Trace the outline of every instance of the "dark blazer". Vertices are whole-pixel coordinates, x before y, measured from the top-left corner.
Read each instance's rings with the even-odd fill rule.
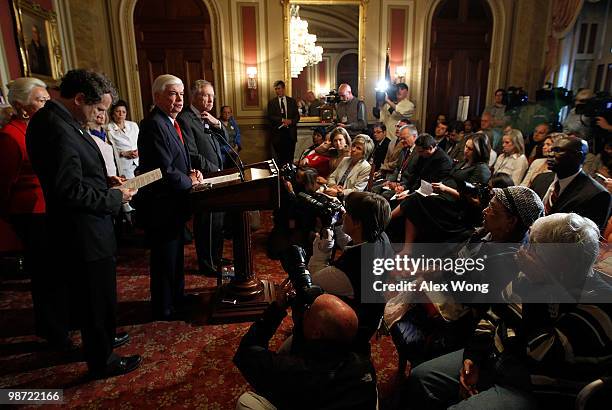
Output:
[[[424,158],[417,155],[418,159],[415,163],[410,165],[407,171],[403,174],[401,183],[406,189],[413,190],[417,190],[420,186],[421,179],[430,182],[438,182],[442,181],[449,175],[453,165],[452,161],[446,152],[438,146],[433,155],[428,158]]]
[[[92,137],[78,124],[69,111],[58,102],[51,100],[33,116],[28,126],[26,134],[26,145],[33,169],[39,177],[46,201],[50,235],[58,246],[57,249],[70,252],[72,258],[78,258],[85,261],[93,261],[114,256],[116,249],[114,230],[111,215],[118,214],[122,204],[122,192],[116,189],[109,189],[107,185],[107,175],[103,157]]]
[[[566,213],[573,212],[590,219],[596,223],[599,227],[601,232],[604,231],[608,220],[611,204],[611,195],[605,188],[596,181],[581,170],[571,183],[563,191],[551,209],[551,213]],[[539,174],[532,182],[531,188],[543,199],[548,189],[553,182],[555,174],[551,172]]]
[[[190,209],[188,199],[188,194],[193,184],[189,176],[191,169],[191,162],[186,148],[181,141],[169,117],[156,106],[147,118],[141,122],[138,140],[139,164],[137,171],[141,173],[160,168],[163,176],[161,180],[140,189],[135,198],[134,204],[139,213],[146,228],[157,230],[161,233],[176,234],[178,230],[182,231],[184,222],[190,218]],[[186,132],[182,131],[185,139]]]
[[[207,129],[198,116],[193,111],[190,107],[186,107],[177,117],[188,149],[192,165],[196,169],[201,170],[204,174],[218,171],[223,169],[223,156],[222,149],[219,142],[213,133],[223,138],[227,141],[228,139],[227,131],[221,122],[221,130],[211,126]]]
[[[387,154],[388,149],[390,141],[389,137],[385,137],[381,142],[375,142],[375,147],[372,156],[375,169],[378,170],[381,166]]]
[[[278,135],[282,132],[288,129],[288,130],[293,141],[297,141],[297,124],[300,118],[300,116],[296,100],[286,95],[287,114],[287,118],[292,120],[292,124],[287,129],[283,128],[278,128],[282,123],[283,116],[282,116],[278,97],[274,97],[269,101],[267,109],[267,116],[271,126],[272,133]]]

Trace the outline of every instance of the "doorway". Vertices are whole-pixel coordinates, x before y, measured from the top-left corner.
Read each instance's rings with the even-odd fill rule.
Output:
[[[146,115],[153,103],[151,88],[153,81],[158,75],[169,73],[181,78],[185,86],[185,94],[188,99],[189,87],[196,79],[204,79],[214,84],[212,39],[210,15],[202,0],[175,0],[171,2],[163,0],[139,0],[134,11],[134,23],[138,68],[143,108]]]
[[[437,6],[432,21],[430,58],[429,62],[426,119],[425,126],[430,127],[434,124],[438,114],[442,114],[451,119],[456,119],[459,96],[469,96],[470,100],[468,114],[468,118],[478,117],[482,112],[486,104],[486,98],[491,50],[491,42],[493,27],[493,19],[491,10],[486,0],[443,0]]]

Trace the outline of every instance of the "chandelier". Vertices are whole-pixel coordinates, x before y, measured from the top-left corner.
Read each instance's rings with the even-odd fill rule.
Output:
[[[317,39],[316,35],[308,33],[308,22],[300,18],[298,13],[299,9],[299,5],[291,5],[290,36],[290,57],[291,77],[296,78],[306,66],[312,66],[322,61],[323,47],[315,45]]]

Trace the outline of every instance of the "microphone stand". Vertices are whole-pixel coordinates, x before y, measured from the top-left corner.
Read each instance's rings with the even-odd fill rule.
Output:
[[[241,181],[241,182],[245,182],[244,165],[238,153],[226,140],[223,136],[211,130],[210,131],[211,135],[212,135],[220,142],[226,145],[236,156],[236,158],[228,154],[233,163],[235,164],[238,169]]]

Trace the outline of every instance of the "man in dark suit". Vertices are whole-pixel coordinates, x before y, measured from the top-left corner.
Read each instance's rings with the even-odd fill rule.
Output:
[[[50,242],[50,254],[54,256],[49,272],[64,274],[71,288],[71,299],[75,301],[74,313],[78,313],[85,357],[91,376],[98,378],[124,374],[137,368],[141,361],[141,356],[120,357],[113,353],[113,348],[126,342],[129,338],[125,333],[118,339],[115,333],[116,319],[116,281],[115,258],[116,244],[112,216],[118,214],[122,205],[130,200],[135,191],[125,188],[109,189],[109,185],[121,184],[117,177],[108,177],[102,155],[96,144],[82,126],[89,121],[94,121],[96,116],[107,111],[116,92],[107,78],[95,72],[79,69],[69,71],[60,83],[60,99],[50,101],[31,119],[27,131],[26,140],[28,152],[32,165],[40,180],[46,200]]]
[[[184,135],[176,118],[183,107],[184,86],[181,79],[167,73],[157,77],[152,86],[155,106],[147,118],[141,122],[138,143],[140,161],[138,172],[144,172],[160,168],[163,176],[162,180],[143,188],[136,197],[135,207],[142,220],[150,253],[150,273],[151,301],[154,318],[158,320],[175,320],[185,306],[184,283],[184,234],[185,224],[191,215],[188,195],[192,186],[202,182],[202,172],[192,169]]]
[[[607,223],[611,205],[611,195],[606,189],[592,178],[583,172],[582,165],[588,151],[588,146],[585,140],[572,136],[565,136],[555,142],[547,160],[548,166],[552,173],[544,173],[539,175],[533,180],[531,188],[542,198],[547,216],[553,213],[568,213],[573,212],[590,219],[597,224],[602,233]]]
[[[191,105],[182,111],[177,117],[185,138],[193,167],[205,174],[219,171],[223,169],[222,140],[227,141],[227,131],[220,120],[216,119],[210,112],[214,104],[214,89],[211,83],[205,80],[197,80],[191,89]],[[200,273],[208,276],[217,277],[216,273],[221,261],[223,246],[223,212],[205,212],[195,212],[193,225],[196,249]]]
[[[293,98],[285,95],[285,83],[279,80],[274,83],[274,89],[277,97],[270,100],[268,104],[267,113],[271,128],[271,140],[274,150],[274,154],[279,166],[293,162],[295,147],[297,140],[297,124],[300,118],[297,103]]]
[[[396,188],[396,191],[414,191],[419,189],[422,180],[429,182],[439,182],[449,175],[452,168],[452,161],[446,152],[436,145],[434,137],[429,134],[423,133],[415,140],[415,148],[418,158],[414,165],[407,170],[402,176],[400,187]]]

